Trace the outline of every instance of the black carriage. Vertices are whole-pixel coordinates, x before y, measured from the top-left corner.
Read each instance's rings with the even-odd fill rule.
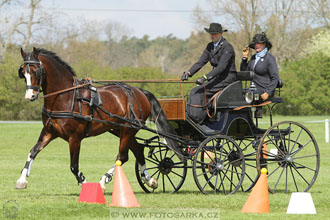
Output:
[[[238,73],[236,81],[225,88],[216,98],[215,106],[211,106],[215,117],[205,120],[202,124],[198,124],[186,114],[186,103],[184,97],[173,99],[158,99],[168,119],[178,135],[174,139],[180,142],[184,160],[180,160],[178,154],[172,151],[170,146],[158,135],[147,140],[139,139],[145,147],[145,156],[148,170],[151,176],[158,179],[160,186],[156,189],[149,189],[141,179],[138,163],[136,166],[136,174],[139,184],[145,192],[175,192],[179,190],[185,181],[188,168],[192,168],[194,179],[201,192],[205,194],[214,193],[232,194],[238,190],[247,191],[253,187],[259,176],[261,168],[267,168],[269,189],[270,192],[281,191],[289,192],[296,191],[308,191],[315,181],[318,174],[320,163],[320,156],[317,142],[309,130],[301,124],[293,121],[284,121],[273,124],[272,117],[272,111],[275,105],[283,102],[280,93],[283,83],[280,79],[275,96],[264,102],[260,102],[258,95],[254,94],[254,86],[248,82],[253,79],[253,72],[244,71]],[[270,114],[270,127],[266,129],[259,126],[258,119],[262,117],[262,107],[267,107]]]

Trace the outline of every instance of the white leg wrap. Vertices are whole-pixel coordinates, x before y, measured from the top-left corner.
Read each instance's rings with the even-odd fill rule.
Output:
[[[30,174],[31,168],[34,160],[32,159],[31,158],[30,162],[27,172],[26,176],[28,177]]]
[[[31,155],[29,152],[28,157],[26,162],[30,163],[29,164],[27,168],[25,168],[22,170],[20,178],[17,180],[16,184],[16,188],[19,189],[24,189],[26,188],[28,183],[27,178],[30,174],[31,168],[33,163],[33,159],[31,159],[30,155]]]
[[[101,180],[99,182],[101,186],[101,187],[104,191],[106,189],[105,184],[110,182],[111,181],[113,176],[114,176],[115,170],[115,165],[113,165],[112,168],[109,169],[106,174],[102,176]]]

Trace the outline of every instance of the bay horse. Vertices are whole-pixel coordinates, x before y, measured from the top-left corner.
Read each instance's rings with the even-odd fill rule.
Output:
[[[124,164],[128,159],[128,150],[132,151],[138,163],[143,181],[150,187],[155,189],[158,185],[157,179],[150,177],[146,169],[143,145],[138,143],[135,137],[136,134],[141,127],[137,126],[132,126],[129,121],[121,120],[124,118],[131,119],[139,124],[144,125],[146,120],[150,116],[157,118],[156,123],[158,131],[169,132],[167,133],[176,134],[174,130],[168,122],[164,113],[158,101],[152,93],[129,85],[116,83],[95,88],[89,80],[84,81],[77,79],[74,70],[55,53],[42,48],[33,48],[32,53],[26,53],[21,48],[21,55],[24,61],[20,68],[18,73],[20,78],[24,78],[26,83],[26,89],[25,98],[31,101],[37,100],[42,88],[44,103],[42,114],[43,127],[37,142],[29,152],[26,163],[16,184],[16,189],[26,189],[28,183],[27,178],[30,174],[32,164],[39,152],[43,149],[53,140],[58,137],[63,139],[68,142],[70,150],[70,169],[80,185],[86,182],[84,175],[79,170],[79,155],[81,142],[83,138],[100,135],[105,132],[109,132],[120,138],[119,150],[116,160],[120,160]],[[103,190],[105,190],[105,184],[111,181],[113,175],[115,170],[115,162],[112,167],[101,177],[100,183]],[[93,103],[98,97],[101,102],[103,112],[98,108],[93,108]],[[178,152],[178,145],[172,141],[167,139],[167,144],[171,143],[172,149]]]

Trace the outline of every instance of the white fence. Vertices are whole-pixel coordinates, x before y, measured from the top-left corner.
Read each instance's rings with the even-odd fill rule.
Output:
[[[326,120],[314,121],[308,121],[303,123],[325,123],[325,142],[328,143],[329,143],[329,119],[324,119]]]
[[[328,143],[329,143],[329,119],[324,119],[326,120],[312,121],[307,121],[302,123],[325,123],[325,142]],[[0,124],[31,124],[29,123],[33,124],[37,124],[42,122],[40,121],[0,121]],[[262,123],[261,121],[260,123]]]

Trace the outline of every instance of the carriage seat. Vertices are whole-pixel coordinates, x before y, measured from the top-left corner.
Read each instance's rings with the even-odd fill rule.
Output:
[[[283,80],[281,79],[279,79],[278,83],[276,88],[279,89],[278,92],[278,96],[270,97],[269,100],[273,102],[271,103],[283,103],[283,100],[281,96],[280,98],[280,90],[283,86]]]

